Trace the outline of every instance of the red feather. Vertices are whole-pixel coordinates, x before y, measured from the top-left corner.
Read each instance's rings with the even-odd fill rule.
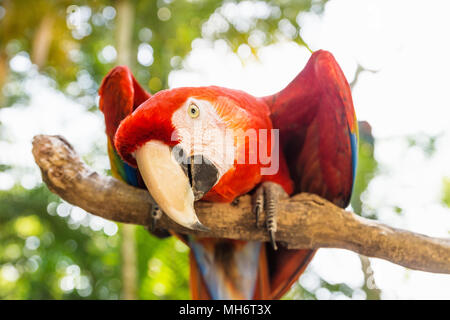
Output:
[[[114,135],[121,121],[127,116],[143,102],[151,97],[151,95],[141,88],[130,71],[127,66],[117,66],[108,73],[103,80],[100,86],[99,93],[100,99],[99,103],[100,109],[104,114],[105,118],[106,132],[111,141],[114,141]]]
[[[264,98],[271,108],[274,127],[280,129],[280,138],[292,177],[295,182],[295,192],[308,192],[315,193],[343,207],[348,204],[351,194],[353,181],[352,152],[349,131],[355,132],[355,118],[350,88],[341,70],[331,53],[324,51],[318,51],[313,54],[302,72],[282,91],[272,96]]]

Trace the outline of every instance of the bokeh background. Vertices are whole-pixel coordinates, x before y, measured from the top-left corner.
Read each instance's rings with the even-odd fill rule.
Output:
[[[31,154],[32,135],[43,133],[64,135],[89,164],[103,174],[109,174],[103,118],[98,108],[97,90],[103,76],[116,64],[128,64],[143,87],[152,92],[179,86],[217,85],[241,89],[258,96],[271,94],[283,88],[303,68],[312,50],[325,49],[332,52],[341,66],[352,88],[356,113],[362,124],[357,183],[351,205],[353,212],[391,225],[432,236],[449,237],[450,227],[450,93],[448,76],[450,72],[450,5],[450,1],[290,0],[256,1],[184,0],[119,1],[105,0],[85,1],[53,0],[0,0],[0,299],[188,299],[188,248],[176,239],[158,240],[140,227],[127,227],[92,215],[59,199],[44,186]],[[322,249],[284,299],[450,299],[450,276],[409,270],[380,259],[367,258],[346,250]],[[136,250],[121,250],[129,244]]]

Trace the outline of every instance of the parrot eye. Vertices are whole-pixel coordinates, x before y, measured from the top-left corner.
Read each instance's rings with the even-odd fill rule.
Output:
[[[200,113],[200,109],[199,108],[196,104],[191,102],[188,109],[188,112],[191,118],[196,118],[198,117]]]

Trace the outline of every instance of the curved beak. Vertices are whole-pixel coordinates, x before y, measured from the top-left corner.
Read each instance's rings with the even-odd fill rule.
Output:
[[[139,170],[148,190],[161,209],[175,222],[187,228],[202,231],[211,231],[199,221],[194,209],[194,201],[198,199],[198,191],[193,189],[192,185],[196,178],[195,172],[200,170],[192,170],[197,166],[184,165],[178,161],[174,156],[171,148],[167,145],[159,141],[151,140],[136,150],[135,156]],[[206,163],[210,173],[212,172],[210,163]],[[212,183],[208,190],[214,185]],[[214,182],[218,179],[215,177]]]

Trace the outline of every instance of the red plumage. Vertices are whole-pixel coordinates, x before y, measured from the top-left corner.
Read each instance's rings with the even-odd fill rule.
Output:
[[[317,194],[343,207],[347,205],[350,199],[353,182],[353,174],[352,151],[349,133],[357,130],[350,89],[345,77],[331,53],[324,51],[317,51],[312,56],[302,72],[283,90],[275,95],[263,98],[273,111],[271,116],[274,127],[280,129],[280,142],[288,163],[292,178],[295,182],[295,193],[308,192]]]
[[[112,142],[117,129],[121,121],[140,105],[140,104],[149,99],[151,95],[148,93],[139,85],[130,71],[127,66],[118,66],[110,71],[105,77],[101,83],[99,91],[100,101],[99,100],[100,110],[104,113],[106,128],[106,133]]]

